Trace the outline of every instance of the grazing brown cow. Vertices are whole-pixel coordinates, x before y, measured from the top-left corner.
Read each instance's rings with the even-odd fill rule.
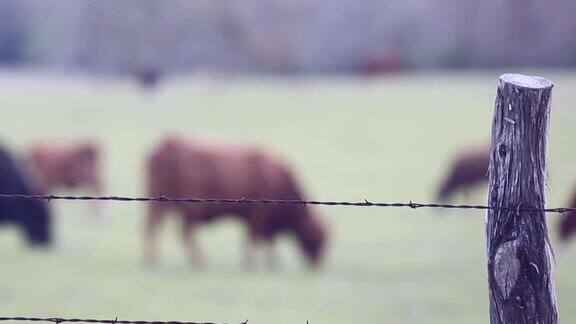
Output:
[[[563,216],[560,221],[558,225],[559,235],[560,240],[566,242],[575,234],[576,230],[576,211],[567,211]],[[576,208],[576,190],[573,195],[569,206],[575,208]]]
[[[458,191],[463,191],[466,197],[467,195],[467,191],[472,187],[481,183],[487,182],[488,178],[487,175],[490,158],[490,152],[488,148],[484,147],[458,152],[457,156],[453,159],[453,163],[447,176],[440,187],[437,194],[437,200],[442,201],[446,201]]]
[[[358,70],[362,75],[369,76],[374,76],[383,74],[388,73],[395,73],[400,71],[402,67],[400,56],[398,54],[395,50],[386,50],[382,51],[373,53],[364,60],[361,64]]]
[[[186,140],[182,138],[172,137],[162,142],[151,154],[148,166],[148,195],[155,196],[217,198],[239,198],[302,199],[303,195],[290,169],[280,160],[259,148],[236,143],[228,143],[212,140]],[[244,259],[246,267],[253,264],[252,247],[258,243],[268,243],[269,265],[274,265],[273,244],[278,235],[283,233],[293,236],[311,265],[319,265],[325,248],[326,232],[322,223],[309,206],[301,205],[287,205],[232,203],[228,204],[170,203],[154,202],[149,205],[146,226],[146,262],[154,265],[156,257],[156,234],[161,221],[169,210],[175,211],[182,219],[182,234],[186,250],[196,266],[202,265],[202,257],[193,235],[194,229],[204,223],[210,222],[225,216],[235,217],[246,225],[247,233]]]
[[[29,155],[29,169],[34,179],[35,185],[38,191],[44,194],[52,193],[56,189],[77,189],[84,188],[92,190],[97,194],[102,194],[102,185],[99,171],[99,154],[97,145],[91,142],[85,141],[83,142],[70,142],[66,143],[56,142],[43,142],[37,143],[31,147]],[[100,216],[101,210],[101,206],[100,202],[95,202],[94,206],[96,215]]]

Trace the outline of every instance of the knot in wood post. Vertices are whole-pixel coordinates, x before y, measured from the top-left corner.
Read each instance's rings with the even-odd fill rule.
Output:
[[[558,317],[553,274],[553,255],[548,236],[545,216],[544,212],[530,210],[545,208],[546,162],[547,133],[549,122],[552,82],[544,78],[514,74],[503,74],[499,81],[492,125],[488,200],[489,206],[500,207],[502,209],[488,209],[486,228],[488,263],[488,274],[491,323],[558,323]]]

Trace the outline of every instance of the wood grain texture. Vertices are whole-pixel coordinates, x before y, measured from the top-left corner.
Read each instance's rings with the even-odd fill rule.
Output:
[[[500,77],[498,87],[492,126],[488,200],[489,205],[494,206],[521,208],[544,208],[547,176],[546,169],[546,151],[551,99],[552,82],[543,78],[512,74],[505,74]],[[554,288],[553,255],[549,240],[544,212],[497,210],[489,210],[486,226],[488,261],[488,273],[491,323],[558,323],[558,317],[556,297]]]

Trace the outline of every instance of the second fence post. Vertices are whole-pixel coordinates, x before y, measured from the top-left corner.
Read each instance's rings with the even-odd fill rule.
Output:
[[[490,318],[491,323],[558,323],[558,316],[554,282],[553,255],[549,240],[544,212],[525,210],[532,208],[541,209],[545,207],[547,130],[549,123],[552,82],[544,78],[513,74],[503,74],[499,81],[492,125],[488,199],[489,206],[507,208],[496,210],[489,210],[486,225]]]

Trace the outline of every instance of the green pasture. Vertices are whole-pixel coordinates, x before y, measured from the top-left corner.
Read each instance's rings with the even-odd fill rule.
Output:
[[[157,268],[147,270],[142,261],[142,227],[145,205],[136,203],[107,203],[107,217],[99,221],[91,217],[89,204],[81,202],[51,202],[55,215],[57,244],[49,251],[33,251],[24,246],[18,231],[10,227],[0,227],[0,315],[12,315],[206,321],[237,323],[249,318],[251,323],[313,323],[484,323],[488,321],[484,241],[484,211],[317,207],[330,229],[329,251],[324,268],[316,272],[307,270],[289,237],[279,242],[282,267],[272,272],[262,266],[251,272],[241,268],[242,227],[232,221],[224,221],[202,228],[198,235],[208,261],[204,269],[194,269],[183,254],[175,220],[166,225],[161,237],[161,262]],[[128,80],[82,78],[3,72],[0,76],[0,141],[19,154],[34,140],[49,138],[93,138],[99,140],[103,149],[106,192],[119,195],[144,195],[144,164],[149,149],[166,134],[177,133],[193,136],[218,136],[261,143],[283,154],[294,167],[310,199],[432,202],[434,192],[456,149],[487,142],[498,76],[502,71],[413,74],[374,79],[278,79],[270,78],[224,79],[201,77],[170,79],[155,93],[143,93]],[[565,205],[576,188],[576,152],[573,145],[576,132],[576,73],[543,72],[537,72],[555,80],[549,150],[549,206]],[[576,321],[576,247],[558,244],[556,237],[557,214],[548,216],[556,254],[556,279],[561,318],[567,323]],[[468,203],[486,203],[484,189],[476,190]]]

